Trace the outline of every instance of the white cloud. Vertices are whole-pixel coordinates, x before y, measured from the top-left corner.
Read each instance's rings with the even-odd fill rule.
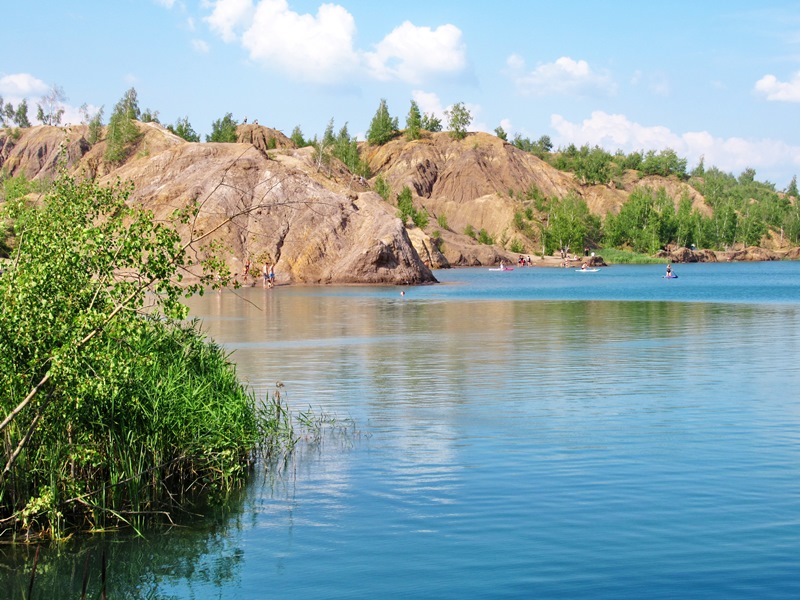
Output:
[[[19,74],[6,75],[0,78],[0,94],[7,101],[19,102],[24,98],[28,98],[32,96],[38,97],[46,93],[51,88],[45,82],[27,73],[17,73]]]
[[[376,51],[363,54],[371,76],[379,80],[398,80],[410,83],[419,83],[431,75],[456,74],[464,70],[466,63],[466,51],[461,32],[457,27],[449,24],[440,26],[434,30],[428,27],[418,27],[407,21],[395,29],[376,45]]]
[[[520,93],[526,95],[542,96],[557,94],[579,94],[600,92],[609,95],[616,93],[616,85],[608,74],[595,72],[585,60],[575,60],[569,57],[560,57],[555,62],[542,64],[531,70],[527,70],[524,59],[518,55],[514,54],[507,58],[508,73]]]
[[[318,82],[335,82],[354,69],[359,59],[353,49],[353,40],[356,30],[353,17],[341,6],[330,4],[321,5],[316,15],[300,14],[289,10],[285,0],[262,0],[257,6],[251,23],[242,36],[242,44],[249,52],[252,60],[278,67],[297,79]]]
[[[210,49],[208,43],[203,40],[199,39],[193,39],[191,42],[192,48],[197,52],[201,54],[205,54],[209,53]]]
[[[254,10],[252,0],[217,0],[213,5],[213,10],[210,16],[203,18],[209,25],[212,31],[218,35],[226,42],[232,42],[238,39],[238,35],[236,30],[246,26],[251,21]]]
[[[726,172],[739,173],[746,168],[776,172],[786,172],[800,165],[800,146],[792,146],[782,141],[769,139],[751,140],[737,137],[719,138],[706,131],[677,133],[664,126],[645,126],[631,121],[623,115],[594,111],[590,118],[578,123],[573,123],[556,114],[551,116],[551,124],[560,137],[555,142],[557,146],[565,146],[571,143],[580,146],[585,144],[602,147],[611,152],[621,149],[626,152],[671,149],[688,161],[690,169],[703,158],[706,168],[714,166]]]
[[[175,4],[175,0],[155,0],[157,4],[158,4],[168,9],[171,9]]]
[[[416,26],[406,21],[376,44],[373,51],[362,51],[355,47],[356,24],[353,16],[342,6],[331,3],[322,4],[315,14],[299,13],[290,9],[286,0],[218,0],[211,5],[211,14],[204,19],[213,33],[227,42],[238,42],[248,53],[252,61],[281,70],[298,80],[322,83],[339,83],[359,74],[382,81],[396,80],[411,83],[419,83],[431,76],[456,75],[466,68],[466,50],[460,29],[448,24],[434,28]]]
[[[756,82],[755,87],[755,91],[766,96],[768,101],[800,102],[800,72],[796,72],[790,81],[786,82],[779,81],[775,76],[770,74],[766,75]]]
[[[420,109],[421,113],[426,114],[431,114],[440,119],[444,120],[444,109],[437,94],[420,90],[414,90],[412,93],[412,99],[416,102]]]

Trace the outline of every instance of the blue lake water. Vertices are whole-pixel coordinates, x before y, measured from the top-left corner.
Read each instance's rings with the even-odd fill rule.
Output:
[[[112,567],[108,581],[136,598],[799,598],[800,588],[800,262],[676,265],[677,280],[663,280],[663,266],[617,266],[590,273],[532,267],[504,273],[483,268],[436,271],[441,285],[414,287],[257,287],[192,299],[191,309],[212,337],[232,351],[240,375],[262,396],[278,383],[293,410],[333,416],[346,431],[335,430],[316,445],[303,445],[283,471],[257,477],[225,518],[141,540],[119,540],[112,565],[127,564],[124,578]],[[69,570],[67,556],[50,567]]]

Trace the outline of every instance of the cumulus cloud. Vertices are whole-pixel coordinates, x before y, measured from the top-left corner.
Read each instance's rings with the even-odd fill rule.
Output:
[[[370,75],[379,80],[398,80],[414,84],[421,82],[431,75],[459,74],[466,66],[466,49],[462,39],[462,32],[456,27],[449,24],[440,26],[434,30],[428,27],[418,27],[407,21],[396,28],[377,44],[374,52],[366,52],[364,56]]]
[[[239,30],[247,25],[252,19],[254,8],[251,0],[218,0],[214,3],[212,14],[204,18],[213,32],[220,36],[224,41],[229,43],[238,39]]]
[[[623,115],[594,111],[590,118],[576,124],[557,114],[551,115],[551,124],[560,137],[554,142],[561,147],[572,143],[578,146],[586,144],[600,146],[612,152],[620,149],[626,152],[671,149],[688,160],[690,168],[702,158],[706,167],[714,166],[726,172],[738,173],[747,168],[770,171],[786,171],[788,167],[800,166],[800,146],[793,146],[778,140],[750,140],[737,137],[719,138],[706,131],[677,133],[664,126],[647,126],[633,122]]]
[[[420,83],[430,76],[458,75],[467,65],[466,50],[461,31],[453,25],[442,25],[434,29],[405,22],[393,30],[368,52],[355,48],[356,25],[353,17],[344,7],[330,3],[321,4],[316,14],[302,14],[291,10],[285,0],[218,0],[212,6],[212,13],[204,19],[213,33],[227,42],[237,42],[246,50],[253,61],[285,72],[299,80],[321,83],[337,83],[354,76],[362,76],[384,81],[401,81],[409,83]]]
[[[594,71],[585,60],[575,60],[569,57],[560,57],[554,62],[541,64],[529,71],[524,60],[520,55],[513,54],[506,60],[507,72],[520,93],[524,95],[541,96],[559,94],[572,95],[598,92],[612,96],[616,91],[616,85],[608,74]]]
[[[756,82],[755,87],[755,91],[766,96],[767,100],[772,101],[795,102],[800,102],[800,72],[796,72],[790,81],[786,82],[779,81],[775,76],[770,74],[766,75]]]
[[[331,4],[322,4],[316,15],[302,14],[290,11],[285,0],[262,0],[257,6],[249,27],[242,35],[241,41],[253,60],[269,65],[277,66],[296,78],[302,80],[330,83],[335,82],[354,69],[358,62],[358,57],[352,46],[356,30],[353,16],[340,6]]]
[[[0,77],[0,94],[7,101],[19,102],[24,98],[28,98],[32,96],[38,97],[47,93],[50,87],[43,81],[27,73],[19,73]]]

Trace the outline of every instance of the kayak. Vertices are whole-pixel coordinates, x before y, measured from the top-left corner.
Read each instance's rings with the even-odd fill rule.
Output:
[[[512,271],[515,269],[511,267],[501,267],[499,268],[491,268],[488,270],[493,271]]]

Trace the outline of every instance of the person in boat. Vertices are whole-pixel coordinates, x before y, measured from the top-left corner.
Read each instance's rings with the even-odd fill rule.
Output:
[[[671,264],[668,264],[666,268],[666,276],[667,278],[671,278],[673,276]]]

